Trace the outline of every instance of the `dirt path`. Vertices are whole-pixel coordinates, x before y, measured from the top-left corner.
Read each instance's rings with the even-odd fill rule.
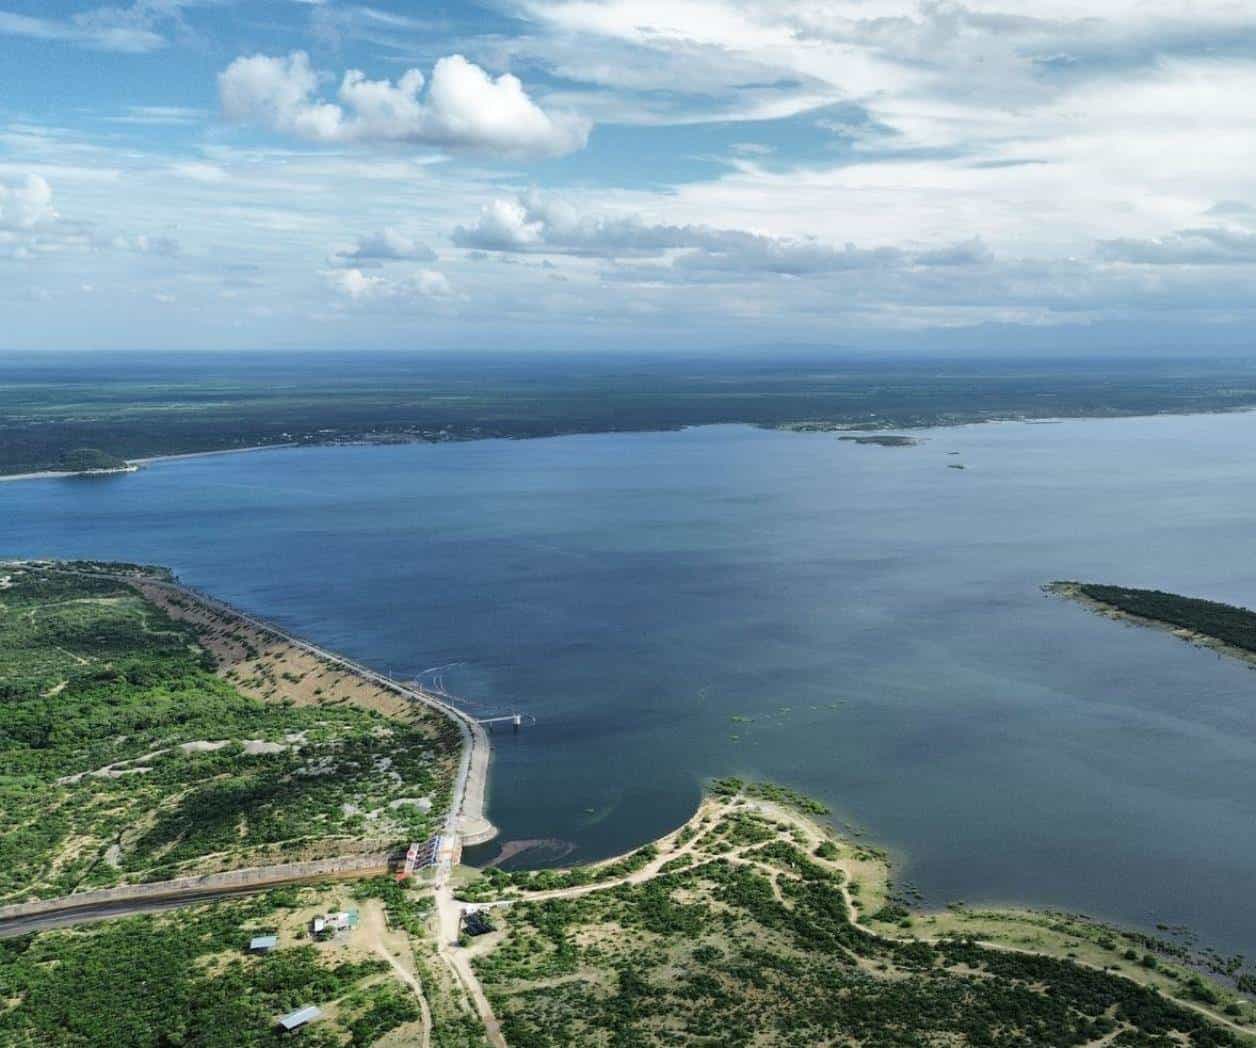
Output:
[[[854,905],[854,901],[847,888],[851,880],[848,867],[840,860],[813,859],[821,864],[842,870],[845,874],[840,887],[851,922],[862,931],[885,942],[906,943],[921,942],[935,946],[943,940],[938,938],[897,936],[871,928],[862,922],[860,911]],[[1211,1021],[1250,1038],[1252,1031],[1197,1003],[1173,996],[1174,1003],[1191,1010]],[[819,838],[807,821],[788,809],[768,802],[752,802],[752,806],[773,817],[787,819],[818,843]],[[975,944],[987,949],[1032,956],[1042,955],[1037,951],[1008,944],[976,939]],[[1071,958],[1070,963],[1092,970],[1116,976],[1141,986],[1140,981],[1122,972],[1114,972],[1080,958]]]
[[[457,981],[467,993],[484,1026],[487,1038],[494,1048],[506,1048],[506,1042],[500,1031],[500,1024],[464,949],[457,945],[463,904],[456,900],[447,877],[443,877],[435,888],[438,956],[453,973]]]
[[[457,944],[462,912],[467,907],[483,908],[509,905],[521,899],[503,899],[480,903],[465,903],[455,899],[452,887],[446,877],[437,885],[435,891],[438,928],[438,953],[468,994],[483,1022],[489,1042],[496,1048],[507,1048],[498,1020],[471,963],[474,954]],[[595,884],[527,894],[528,901],[555,898],[569,898],[625,884],[639,884],[658,876],[663,864],[693,852],[700,834],[678,848],[667,847],[684,828],[683,826],[663,840],[659,855],[641,869],[624,877]],[[711,810],[705,804],[699,811],[699,815]],[[737,849],[731,854],[739,854],[743,849]],[[610,858],[607,863],[618,861]]]
[[[431,1042],[432,1020],[430,1008],[422,987],[414,971],[403,962],[403,958],[412,957],[412,948],[406,935],[389,930],[382,905],[372,904],[363,907],[359,928],[362,939],[375,953],[389,964],[398,978],[414,992],[421,1012],[421,1048],[428,1048]]]
[[[625,877],[598,883],[526,894],[522,896],[472,904],[478,908],[508,906],[514,902],[576,897],[626,884],[638,884],[657,877],[665,863],[694,852],[703,835],[699,822],[707,814],[722,815],[736,808],[736,799],[709,799],[684,826],[659,841],[660,855],[640,870]],[[923,943],[935,945],[943,940],[937,938],[898,936],[865,925],[848,885],[857,878],[854,868],[861,860],[848,858],[826,859],[814,855],[814,847],[828,838],[806,817],[792,809],[770,801],[751,798],[737,798],[745,803],[741,810],[750,810],[778,822],[784,822],[803,834],[808,843],[804,848],[819,865],[841,872],[843,876],[839,887],[851,923],[870,936],[888,943]],[[701,854],[701,861],[725,860],[741,865],[754,866],[770,878],[780,872],[745,853],[759,846],[751,843],[719,854]],[[1210,1021],[1249,1038],[1253,1031],[1193,1002],[1172,996],[1174,1002],[1199,1014]],[[1038,951],[986,940],[973,940],[985,949],[1039,956]],[[1143,985],[1138,979],[1121,972],[1114,972],[1080,958],[1073,958],[1070,963],[1125,979],[1138,985]],[[465,956],[465,952],[455,947],[450,950],[452,961],[461,961],[481,998],[483,992]],[[697,831],[686,844],[673,850],[667,847],[687,827]],[[456,937],[458,915],[463,905],[452,898],[452,891],[449,900]]]

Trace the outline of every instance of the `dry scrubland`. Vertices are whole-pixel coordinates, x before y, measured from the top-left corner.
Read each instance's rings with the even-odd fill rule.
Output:
[[[977,912],[961,908],[938,914],[913,914],[892,896],[888,864],[878,850],[836,837],[783,790],[726,784],[685,827],[649,848],[604,866],[562,873],[490,874],[461,890],[468,899],[517,900],[490,907],[497,930],[468,947],[510,1045],[572,1045],[1217,1045],[1247,1043],[1256,1009],[1242,998],[1157,955],[1147,939],[1064,915]]]
[[[0,567],[0,882],[0,902],[249,866],[376,851],[430,835],[444,813],[460,741],[455,727],[433,711],[417,708],[292,647],[235,624],[144,582],[58,572],[45,566]]]
[[[390,717],[408,720],[414,716],[414,704],[388,690],[240,620],[227,619],[213,609],[150,581],[138,580],[135,589],[174,620],[188,626],[195,635],[198,644],[213,656],[216,672],[244,695],[267,702],[286,701],[298,706],[346,704],[375,711]],[[426,717],[433,736],[439,735],[445,721],[441,717]]]
[[[5,564],[0,577],[0,901],[60,895],[108,885],[322,856],[369,852],[425,837],[442,823],[461,741],[457,728],[438,712],[405,701],[274,637],[152,583],[165,575],[135,566]],[[275,889],[262,895],[0,939],[0,1045],[249,1045],[275,1042],[277,1016],[311,1003],[324,1013],[300,1038],[306,1044],[477,1046],[486,1042],[479,1017],[437,951],[430,886],[407,889],[386,878],[357,883]],[[309,937],[310,917],[351,906],[360,913],[358,927],[324,944]],[[251,936],[277,933],[279,948],[265,957],[246,952]]]
[[[322,1017],[299,1035],[299,1043],[310,1046],[366,1045],[477,1048],[485,1042],[480,1024],[465,996],[436,956],[435,939],[425,930],[431,902],[385,878],[358,884],[276,889],[266,895],[196,907],[162,915],[125,918],[74,930],[54,931],[0,942],[0,1045],[123,1045],[136,1048],[197,1045],[227,1048],[281,1043],[276,1017],[313,1003]],[[358,925],[323,942],[310,934],[311,918],[340,910],[356,910]],[[276,934],[279,946],[265,957],[248,953],[251,937]]]
[[[1147,942],[1087,921],[1049,914],[957,911],[910,915],[895,899],[885,857],[873,847],[839,838],[816,817],[815,807],[776,788],[724,783],[685,826],[650,846],[611,862],[571,870],[522,873],[460,871],[460,894],[487,907],[497,930],[452,948],[438,940],[431,888],[401,886],[391,879],[273,891],[264,896],[0,942],[0,983],[9,1001],[0,1011],[0,1044],[257,1045],[275,1042],[274,1019],[290,1009],[316,1003],[324,1016],[301,1035],[301,1044],[468,1047],[490,1044],[530,1045],[1119,1045],[1156,1047],[1246,1044],[1252,1006],[1162,957],[1147,967]],[[313,915],[356,908],[360,924],[328,942],[312,942],[307,930]],[[471,970],[505,1035],[493,1041],[457,973]],[[264,958],[246,954],[251,935],[276,933],[279,948]]]

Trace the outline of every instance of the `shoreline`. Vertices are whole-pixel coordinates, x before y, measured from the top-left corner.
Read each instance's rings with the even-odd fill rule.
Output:
[[[490,841],[499,832],[484,813],[491,749],[487,734],[478,721],[445,699],[421,689],[401,684],[347,657],[320,647],[293,635],[273,624],[235,608],[229,604],[182,583],[145,580],[147,584],[192,600],[219,616],[235,620],[279,639],[310,655],[338,666],[380,688],[434,709],[455,722],[462,736],[462,747],[444,835],[457,844],[451,859],[455,863],[462,846]]]
[[[150,463],[289,448],[351,446],[393,446],[406,443],[465,443],[492,440],[541,440],[578,436],[670,433],[715,426],[742,426],[781,433],[839,435],[839,439],[857,440],[865,436],[874,444],[878,435],[894,430],[917,432],[924,430],[947,430],[971,426],[1020,424],[1038,425],[1088,421],[1115,421],[1177,417],[1199,417],[1256,413],[1256,404],[1208,410],[1184,411],[1155,411],[1131,414],[1089,414],[1056,416],[998,415],[914,423],[803,420],[775,422],[727,421],[687,423],[644,429],[609,429],[577,430],[521,436],[491,435],[455,436],[448,440],[353,440],[297,441],[128,458],[128,465],[144,466]],[[82,471],[43,470],[16,474],[0,474],[0,482],[41,479],[67,478],[83,475]],[[909,437],[917,444],[922,443],[917,438]],[[118,473],[135,471],[118,469]]]
[[[443,697],[394,681],[354,660],[306,641],[271,623],[183,583],[143,575],[85,571],[47,566],[67,573],[112,578],[133,587],[177,618],[192,618],[168,598],[191,603],[207,618],[237,629],[241,627],[281,642],[320,662],[330,664],[374,688],[400,698],[406,704],[420,703],[455,723],[461,737],[460,751],[442,836],[445,840],[441,863],[449,867],[457,863],[463,846],[488,842],[500,832],[485,815],[491,747],[487,733],[476,719]]]
[[[97,476],[120,475],[138,472],[142,467],[158,462],[262,451],[283,448],[290,448],[303,446],[297,442],[284,442],[284,443],[249,446],[151,456],[125,460],[128,466],[115,469],[78,471],[54,470],[47,470],[25,473],[0,475],[0,482],[43,479],[72,478],[86,476]]]
[[[460,911],[496,912],[510,929],[511,911],[561,900],[571,905],[581,898],[647,882],[721,863],[745,866],[754,863],[767,833],[738,839],[734,833],[720,837],[720,821],[749,815],[774,833],[778,844],[800,846],[803,855],[840,875],[834,887],[853,927],[892,948],[965,942],[999,953],[1040,957],[1115,977],[1154,992],[1253,1043],[1253,1015],[1224,1011],[1233,1001],[1250,1010],[1250,992],[1234,988],[1234,974],[1209,965],[1209,953],[1178,950],[1175,943],[1114,923],[1056,909],[953,903],[942,909],[922,908],[903,897],[895,886],[891,860],[882,849],[838,832],[828,816],[800,809],[795,798],[754,794],[755,783],[731,793],[708,789],[695,812],[684,823],[631,853],[588,864],[535,871],[482,871],[444,902],[442,917],[452,928]],[[504,933],[499,929],[482,944],[473,942],[452,951],[454,963],[471,972],[468,962],[491,957]],[[505,990],[497,984],[488,987],[488,1002],[499,1016],[518,986]],[[1217,992],[1211,1001],[1192,994],[1201,974]],[[768,862],[760,872],[781,882]],[[581,933],[591,937],[596,929],[584,928]],[[549,986],[542,977],[535,988]]]
[[[247,453],[284,448],[290,448],[303,446],[298,442],[290,441],[280,443],[228,448],[142,457],[128,460],[128,462],[138,465],[146,465],[156,462],[187,459],[241,453]]]
[[[1208,634],[1162,620],[1136,614],[1090,596],[1083,591],[1077,582],[1060,580],[1042,586],[1044,592],[1073,602],[1095,614],[1115,622],[1123,622],[1134,626],[1153,629],[1166,633],[1195,647],[1208,649],[1256,668],[1256,652],[1234,645]]]

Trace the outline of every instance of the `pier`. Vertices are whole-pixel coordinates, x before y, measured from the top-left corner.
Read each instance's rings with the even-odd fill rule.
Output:
[[[537,722],[535,716],[515,712],[510,714],[478,719],[479,724],[488,726],[492,732],[492,725],[500,723],[510,723],[517,734],[523,726],[534,726]]]

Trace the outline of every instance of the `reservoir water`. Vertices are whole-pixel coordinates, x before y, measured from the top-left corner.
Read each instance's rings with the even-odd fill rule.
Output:
[[[155,463],[135,476],[0,483],[0,554],[121,559],[169,564],[188,582],[399,677],[427,673],[486,714],[519,709],[537,717],[537,726],[496,735],[489,812],[503,834],[477,856],[488,860],[502,841],[546,840],[530,861],[596,859],[636,846],[685,819],[706,776],[733,774],[778,780],[820,798],[900,857],[900,874],[935,904],[958,899],[1055,905],[1141,925],[1188,925],[1221,949],[1256,951],[1256,677],[1249,668],[1161,633],[1113,623],[1039,591],[1052,578],[1115,581],[1256,606],[1256,414],[976,426],[923,432],[916,448],[861,446],[828,436],[718,426],[681,432],[409,446],[296,449]]]

